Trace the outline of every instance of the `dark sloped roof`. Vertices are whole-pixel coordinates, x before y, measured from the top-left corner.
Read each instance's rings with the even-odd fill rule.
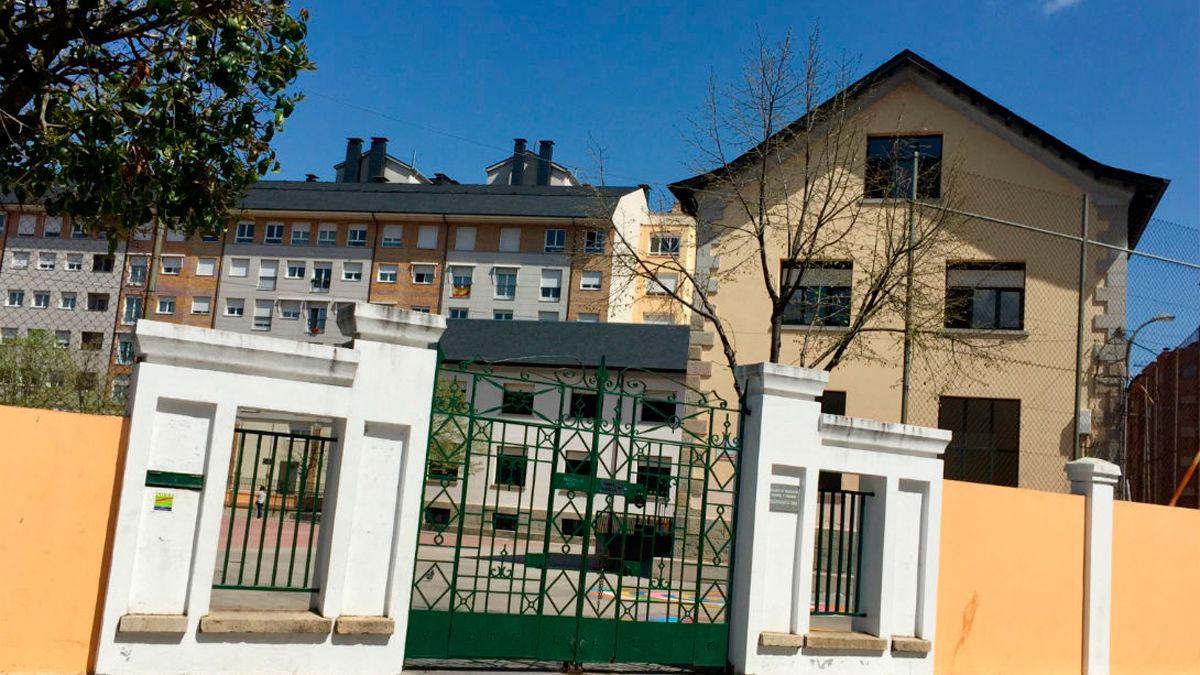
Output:
[[[913,52],[907,48],[845,89],[852,96],[857,96],[907,69],[911,69],[929,78],[965,101],[981,109],[1019,134],[1032,138],[1051,151],[1098,178],[1117,182],[1130,186],[1135,191],[1129,207],[1129,247],[1134,248],[1170,182],[1166,179],[1102,164],[1079,151]],[[709,184],[714,178],[727,172],[739,170],[751,160],[761,145],[735,159],[727,166],[674,183],[668,186],[686,212],[693,216],[696,212],[696,192]],[[764,143],[785,143],[802,130],[804,121],[802,116]],[[821,105],[830,105],[830,100]]]
[[[448,215],[476,215],[581,218],[600,217],[610,215],[618,199],[640,187],[532,186],[433,184],[346,183],[291,181],[260,181],[250,189],[240,205],[244,209],[272,211],[316,211]]]
[[[439,343],[445,361],[452,362],[476,361],[491,362],[501,361],[521,365],[597,367],[602,356],[608,368],[630,368],[666,372],[687,372],[689,330],[687,326],[643,324],[450,319]]]

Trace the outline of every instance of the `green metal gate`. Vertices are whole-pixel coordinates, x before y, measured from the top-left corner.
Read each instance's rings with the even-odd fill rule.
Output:
[[[560,660],[569,664],[623,662],[723,667],[726,663],[727,625],[739,448],[736,411],[691,391],[664,375],[607,370],[602,360],[597,368],[518,370],[498,364],[462,364],[441,370],[435,394],[407,644],[408,658],[468,658]]]

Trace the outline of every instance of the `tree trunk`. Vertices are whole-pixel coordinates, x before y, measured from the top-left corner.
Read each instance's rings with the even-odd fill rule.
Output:
[[[770,320],[770,344],[769,361],[773,363],[779,363],[781,347],[782,325],[782,315],[777,313],[773,313]]]

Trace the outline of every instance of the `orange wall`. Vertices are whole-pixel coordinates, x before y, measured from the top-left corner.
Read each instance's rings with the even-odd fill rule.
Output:
[[[935,667],[936,672],[946,674],[1081,673],[1084,548],[1084,497],[951,481],[944,482]]]
[[[1200,673],[1200,510],[1118,502],[1114,506],[1114,541],[1111,663],[1112,673]]]
[[[108,543],[116,477],[126,419],[0,406],[0,567],[0,672],[85,672],[88,668],[95,626],[99,618],[104,560]]]

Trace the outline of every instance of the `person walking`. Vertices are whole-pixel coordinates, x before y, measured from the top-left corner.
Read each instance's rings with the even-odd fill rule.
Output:
[[[267,491],[265,487],[260,485],[258,488],[256,495],[256,518],[262,519],[267,499]]]

